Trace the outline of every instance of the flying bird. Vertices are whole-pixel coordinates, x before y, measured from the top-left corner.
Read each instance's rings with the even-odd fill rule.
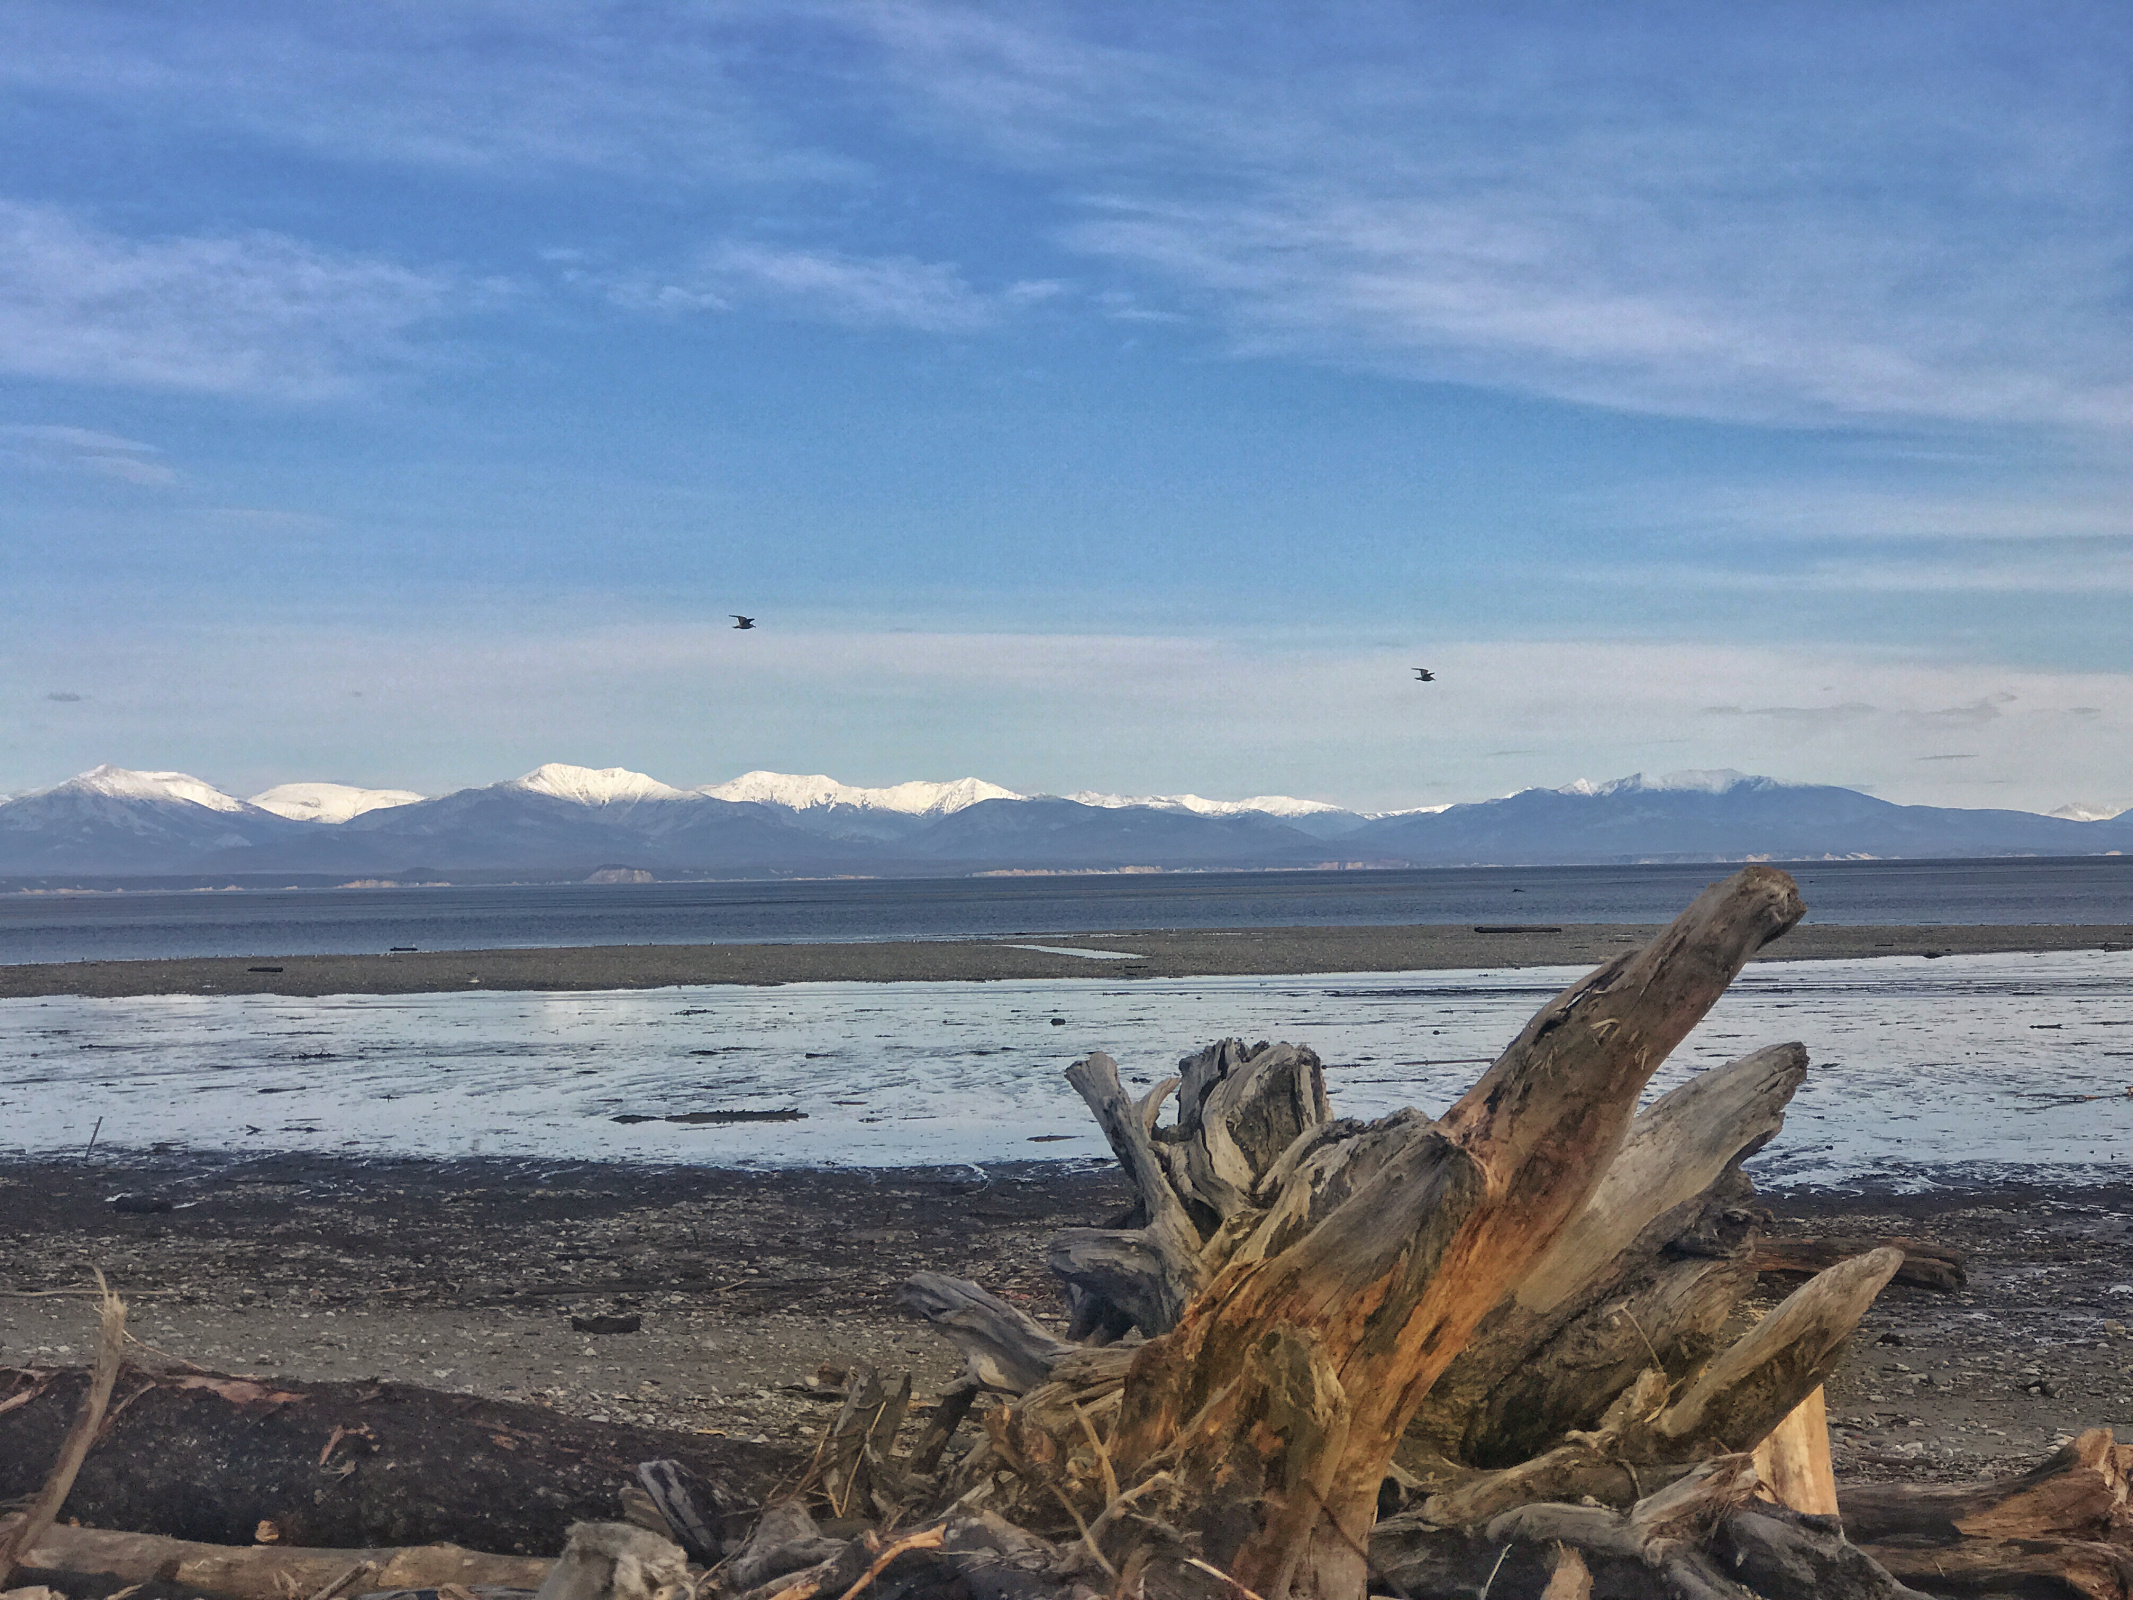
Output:
[[[728,614],[734,618],[736,630],[752,630],[755,626],[755,618],[738,614]]]
[[[1435,675],[1431,670],[1423,667],[1414,667],[1412,670],[1416,673],[1416,681],[1423,682],[1435,682]]]

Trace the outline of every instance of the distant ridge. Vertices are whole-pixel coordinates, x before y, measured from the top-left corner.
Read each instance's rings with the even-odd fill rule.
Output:
[[[473,873],[555,880],[642,881],[645,877],[946,876],[974,873],[1500,865],[2121,853],[2133,845],[2133,813],[2075,815],[1897,805],[1853,790],[1722,770],[1575,782],[1474,803],[1369,814],[1279,794],[1227,802],[1190,794],[1029,796],[974,777],[863,788],[825,776],[757,771],[697,789],[680,788],[633,769],[546,763],[517,778],[426,799],[410,791],[313,782],[281,784],[243,801],[188,773],[103,767],[0,805],[0,876],[338,873],[367,880]]]

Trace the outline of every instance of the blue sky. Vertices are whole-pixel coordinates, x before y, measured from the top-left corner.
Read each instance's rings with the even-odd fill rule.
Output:
[[[703,783],[760,765],[873,782],[974,772],[1020,788],[1290,792],[1367,806],[1430,803],[1626,772],[1726,765],[1951,805],[2133,801],[2133,16],[2117,5],[1337,6],[199,4],[183,8],[17,0],[0,100],[0,792],[48,783],[97,761],[192,770],[240,791],[307,777],[437,790],[563,759]]]

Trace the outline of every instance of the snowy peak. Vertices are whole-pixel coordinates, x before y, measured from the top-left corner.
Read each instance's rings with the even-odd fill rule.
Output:
[[[1095,791],[1081,791],[1063,797],[1076,803],[1106,809],[1142,807],[1207,816],[1233,816],[1247,814],[1261,814],[1278,817],[1296,817],[1345,812],[1345,808],[1328,803],[1278,795],[1257,796],[1235,801],[1212,800],[1192,794],[1126,796]]]
[[[645,801],[688,799],[689,794],[641,773],[622,768],[594,769],[559,763],[547,763],[511,782],[508,786],[589,807]]]
[[[2090,822],[2111,820],[2125,813],[2126,807],[2111,803],[2073,803],[2056,808],[2048,814],[2052,817],[2081,822]]]
[[[729,802],[771,804],[800,812],[839,805],[918,816],[951,814],[987,800],[1024,798],[1015,792],[974,777],[942,782],[912,781],[881,788],[849,786],[822,774],[798,775],[755,770],[721,784],[706,786],[696,792],[708,797]]]
[[[417,803],[426,797],[411,791],[374,789],[324,782],[296,782],[277,785],[249,798],[253,806],[293,820],[326,824],[338,824],[372,811]]]
[[[103,764],[44,792],[51,795],[85,794],[130,800],[144,800],[191,803],[221,813],[239,813],[245,811],[245,803],[186,773],[166,771],[136,771]]]
[[[1681,770],[1652,780],[1641,773],[1599,783],[1582,778],[1553,791],[1559,794],[1588,797],[1645,792],[1689,792],[1724,794],[1743,787],[1758,788],[1779,788],[1775,780],[1743,773],[1733,769]]]

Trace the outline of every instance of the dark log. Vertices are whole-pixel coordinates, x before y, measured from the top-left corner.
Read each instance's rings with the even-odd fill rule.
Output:
[[[1924,1548],[1871,1544],[1863,1547],[1879,1564],[1898,1577],[1935,1596],[1977,1596],[2000,1600],[2133,1600],[2133,1553],[2122,1545],[2082,1541],[1968,1540],[1948,1547]]]
[[[1142,1347],[1129,1372],[1114,1450],[1122,1482],[1137,1484],[1160,1471],[1176,1486],[1171,1521],[1202,1539],[1207,1557],[1263,1596],[1361,1600],[1368,1578],[1362,1555],[1394,1444],[1424,1395],[1510,1283],[1519,1283],[1583,1210],[1630,1129],[1637,1093],[1754,952],[1794,924],[1804,912],[1789,876],[1754,866],[1713,887],[1647,948],[1607,964],[1543,1008],[1496,1064],[1438,1124],[1409,1133],[1372,1178],[1295,1243],[1272,1257],[1234,1264],[1191,1302],[1173,1332]]]
[[[750,1507],[805,1463],[797,1451],[696,1434],[591,1424],[537,1407],[393,1384],[275,1383],[199,1372],[145,1376],[129,1370],[121,1379],[106,1427],[79,1471],[66,1513],[89,1523],[222,1545],[250,1543],[261,1520],[276,1523],[288,1544],[352,1548],[456,1543],[473,1549],[553,1557],[573,1522],[612,1519],[640,1461],[677,1461],[703,1484],[719,1515]],[[0,1413],[0,1501],[33,1492],[87,1386],[80,1369],[0,1369],[0,1394],[33,1393],[25,1403]]]
[[[1947,1545],[1964,1537],[2099,1540],[2127,1537],[2133,1530],[2133,1513],[2128,1510],[2129,1489],[2133,1489],[2133,1446],[2116,1445],[2110,1429],[2089,1429],[2026,1472],[2006,1479],[1961,1485],[1852,1484],[1840,1486],[1840,1508],[1848,1530],[1860,1541]]]
[[[1519,1507],[1475,1531],[1448,1530],[1416,1517],[1389,1518],[1373,1535],[1368,1549],[1382,1589],[1394,1587],[1414,1600],[1473,1600],[1486,1590],[1493,1600],[1547,1595],[1565,1566],[1552,1552],[1575,1551],[1585,1572],[1563,1579],[1565,1590],[1604,1600],[1644,1600],[1652,1596],[1760,1597],[1764,1600],[1921,1600],[1867,1553],[1848,1543],[1833,1518],[1808,1516],[1752,1500],[1753,1472],[1738,1456],[1704,1467],[1661,1494],[1647,1497],[1626,1513],[1601,1507],[1552,1503]]]
[[[1967,1285],[1967,1253],[1952,1247],[1902,1236],[1882,1239],[1847,1236],[1825,1236],[1812,1238],[1764,1238],[1757,1241],[1753,1256],[1756,1273],[1777,1276],[1807,1276],[1875,1248],[1889,1247],[1901,1250],[1905,1258],[1893,1279],[1894,1283],[1954,1293]]]

